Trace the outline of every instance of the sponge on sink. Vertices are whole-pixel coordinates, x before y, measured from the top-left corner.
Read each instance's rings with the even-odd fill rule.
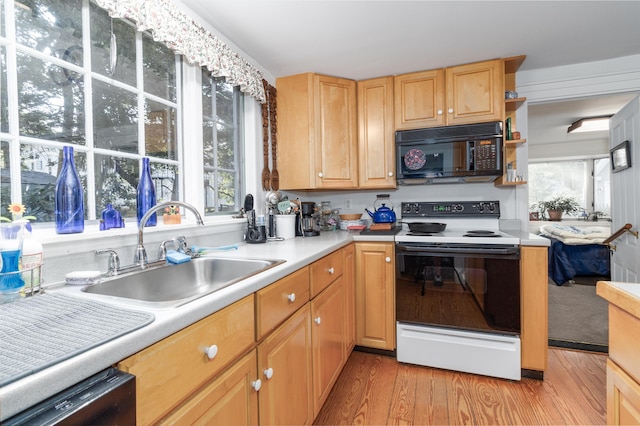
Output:
[[[168,250],[166,254],[166,260],[170,263],[174,264],[178,264],[187,262],[191,260],[190,256],[180,252],[173,250]]]

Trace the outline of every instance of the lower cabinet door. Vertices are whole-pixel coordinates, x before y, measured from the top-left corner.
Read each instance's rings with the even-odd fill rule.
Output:
[[[252,350],[228,369],[223,374],[206,385],[175,410],[162,420],[160,424],[186,425],[258,425],[258,394],[256,358],[256,351]]]
[[[345,316],[344,297],[344,277],[340,277],[318,296],[311,301],[313,356],[314,417],[319,412],[339,375],[346,360]]]
[[[610,358],[607,361],[607,424],[612,425],[623,425],[640,424],[640,385],[614,362]]]
[[[356,269],[356,344],[365,347],[387,350],[395,350],[395,276],[394,247],[393,243],[358,243],[356,245],[355,261]]]
[[[312,403],[311,327],[309,302],[258,345],[258,376],[262,382],[262,386],[259,392],[259,401],[260,423],[270,425],[294,424],[298,425],[309,424],[313,423]]]

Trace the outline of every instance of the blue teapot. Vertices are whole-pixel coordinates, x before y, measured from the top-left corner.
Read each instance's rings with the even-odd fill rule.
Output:
[[[385,203],[381,203],[381,207],[377,208],[374,213],[365,208],[365,210],[373,220],[374,223],[393,223],[396,221],[396,217],[395,213],[392,208],[386,207]],[[380,195],[376,200],[376,202],[381,199],[388,199],[388,195],[384,196]],[[375,209],[375,202],[374,207]]]

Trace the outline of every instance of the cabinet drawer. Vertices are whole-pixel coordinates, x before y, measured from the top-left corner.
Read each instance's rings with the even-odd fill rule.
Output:
[[[626,311],[610,303],[608,311],[609,319],[609,357],[625,370],[635,381],[640,382],[640,362],[638,362],[638,349],[640,346],[640,319]]]
[[[118,364],[118,368],[136,376],[137,424],[142,425],[150,424],[169,411],[246,350],[254,344],[255,329],[254,314],[254,299],[252,294],[241,300],[124,360]],[[210,360],[205,352],[206,348],[217,345],[217,354]]]
[[[260,290],[256,293],[256,301],[257,339],[260,339],[309,301],[309,268],[305,267],[267,287]]]
[[[332,282],[343,274],[344,269],[343,254],[343,250],[339,250],[313,263],[310,267],[311,269],[311,299],[321,292]]]

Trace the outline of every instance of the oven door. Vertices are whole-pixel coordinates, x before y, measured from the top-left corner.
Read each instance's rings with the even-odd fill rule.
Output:
[[[506,334],[520,334],[520,312],[519,247],[510,245],[455,244],[402,242],[396,244],[396,313],[398,322],[419,325],[430,325],[468,330]]]

